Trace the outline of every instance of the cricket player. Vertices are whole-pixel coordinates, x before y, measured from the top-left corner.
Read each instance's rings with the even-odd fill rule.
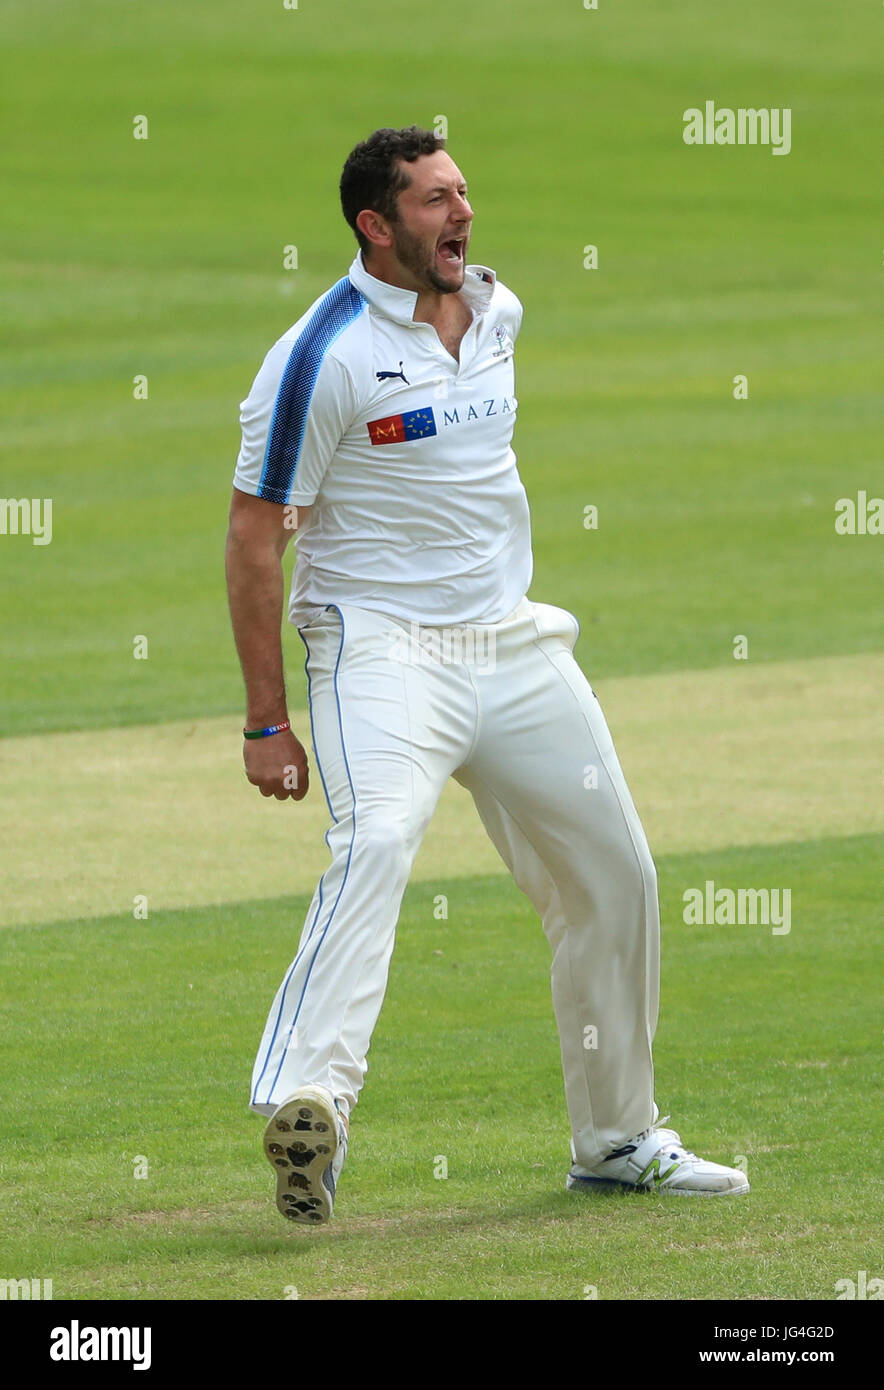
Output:
[[[748,1192],[744,1173],[696,1157],[657,1117],[652,1056],[659,992],[659,917],[655,867],[598,701],[572,654],[579,626],[570,612],[526,598],[532,575],[529,511],[511,444],[517,412],[513,360],[523,307],[490,267],[466,261],[474,219],[464,176],[436,134],[414,127],[376,130],[346,160],[340,183],[342,209],[359,245],[351,267],[270,349],[241,408],[241,437],[226,548],[232,622],[246,687],[244,758],[247,778],[266,798],[301,800],[308,789],[308,759],[288,720],[282,650],[283,552],[296,531],[296,563],[287,613],[305,645],[314,758],[330,813],[330,862],[315,891],[295,955],[272,1004],[254,1066],[249,1108],[267,1118],[263,1149],[277,1176],[277,1207],[292,1221],[318,1223],[330,1218],[349,1139],[349,1121],[365,1078],[367,1052],[384,996],[400,904],[414,858],[446,781],[452,776],[471,792],[482,822],[517,883],[535,905],[550,944],[552,989],[571,1135],[570,1191],[612,1185],[701,1197]]]

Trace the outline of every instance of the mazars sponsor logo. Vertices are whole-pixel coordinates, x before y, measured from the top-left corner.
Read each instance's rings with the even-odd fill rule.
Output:
[[[773,935],[789,934],[791,927],[791,889],[741,888],[735,890],[728,888],[716,888],[714,881],[706,881],[703,888],[688,888],[683,892],[683,919],[686,925],[770,925]]]
[[[131,1361],[134,1370],[148,1370],[151,1364],[151,1327],[105,1327],[81,1326],[78,1320],[72,1320],[68,1327],[58,1326],[51,1330],[50,1359],[57,1361]]]
[[[508,413],[515,413],[518,403],[516,399],[504,397],[500,398],[491,398],[469,402],[466,407],[461,406],[450,409],[443,409],[443,427]]]

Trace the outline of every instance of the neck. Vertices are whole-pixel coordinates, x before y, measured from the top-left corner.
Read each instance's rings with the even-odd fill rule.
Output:
[[[416,322],[436,322],[450,314],[462,312],[466,304],[459,291],[445,292],[419,284],[410,272],[395,259],[391,260],[375,255],[370,262],[362,252],[362,263],[365,270],[375,278],[398,288],[406,289],[418,295],[412,318]]]

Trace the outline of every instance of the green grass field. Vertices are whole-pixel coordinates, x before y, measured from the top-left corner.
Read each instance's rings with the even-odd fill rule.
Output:
[[[738,8],[644,0],[632,5],[451,0],[441,17],[400,0],[300,5],[3,3],[1,7],[0,494],[53,499],[52,544],[0,533],[1,1034],[0,1277],[52,1277],[57,1299],[372,1299],[583,1299],[588,1285],[603,1299],[832,1299],[837,1279],[878,1275],[881,1019],[873,989],[884,834],[880,721],[883,537],[835,534],[838,498],[883,495],[879,7],[751,0]],[[406,897],[393,969],[332,1225],[306,1232],[281,1221],[247,1097],[253,1054],[324,854],[322,798],[280,808],[244,788],[240,762],[241,685],[225,606],[223,548],[241,401],[267,348],[348,266],[355,248],[336,201],[340,168],[351,146],[379,125],[432,124],[442,115],[477,211],[470,259],[491,265],[526,305],[517,358],[517,454],[534,516],[535,598],[571,608],[583,624],[577,655],[599,690],[660,867],[665,940],[656,1099],[690,1148],[749,1170],[752,1194],[729,1203],[564,1193],[568,1135],[543,932],[454,792],[443,801]],[[792,931],[684,925],[682,892],[710,878],[721,884],[792,887]],[[793,149],[685,146],[682,112],[710,98],[720,107],[791,108]],[[292,708],[305,718],[301,643],[287,638]],[[433,919],[435,894],[449,896],[449,921]],[[298,245],[299,270],[282,269],[288,244]],[[131,915],[138,893],[150,899],[148,920]],[[598,246],[598,270],[582,268],[586,245]]]
[[[168,912],[137,925],[117,917],[7,930],[5,941],[13,990],[4,1010],[4,1071],[9,1084],[41,1101],[10,1108],[4,1118],[5,1260],[17,1269],[53,1270],[56,1298],[282,1298],[293,1283],[301,1298],[584,1298],[584,1284],[596,1286],[599,1298],[832,1298],[836,1279],[870,1265],[880,1213],[871,1166],[875,1138],[870,1110],[881,1051],[877,1012],[864,987],[874,966],[873,920],[866,915],[876,882],[873,836],[778,848],[664,858],[661,863],[665,956],[657,1062],[658,1097],[699,1150],[722,1162],[745,1161],[753,1188],[746,1201],[696,1202],[658,1196],[567,1194],[567,1131],[547,979],[547,949],[528,904],[506,879],[486,876],[409,889],[386,1004],[369,1057],[369,1079],[353,1120],[354,1141],[333,1223],[316,1231],[285,1226],[269,1198],[273,1182],[256,1147],[262,1123],[245,1112],[244,1065],[306,899],[262,900],[221,909]],[[686,927],[681,921],[682,889],[713,875],[719,882],[783,881],[794,885],[792,931],[778,938],[762,927]],[[449,896],[449,920],[435,920],[432,900],[442,886]]]

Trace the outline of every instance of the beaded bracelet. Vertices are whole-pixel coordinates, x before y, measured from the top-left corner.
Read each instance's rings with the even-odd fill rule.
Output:
[[[255,739],[267,737],[290,729],[290,720],[286,720],[278,724],[261,729],[250,731],[244,728],[242,733],[246,739]]]

